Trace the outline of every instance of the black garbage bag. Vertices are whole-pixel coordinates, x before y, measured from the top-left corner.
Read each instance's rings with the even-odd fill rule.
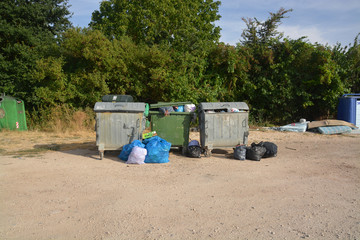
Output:
[[[260,144],[252,143],[251,146],[246,148],[246,159],[258,161],[260,161],[263,156],[266,152],[266,148]]]
[[[262,147],[263,145],[266,149],[266,151],[264,155],[263,154],[263,158],[276,157],[277,155],[277,145],[274,143],[270,142],[261,142],[260,144],[262,143]]]
[[[188,157],[195,158],[201,158],[201,154],[202,150],[200,146],[188,146]]]
[[[246,158],[246,146],[244,145],[238,145],[238,147],[237,145],[235,149],[234,147],[234,158],[240,160],[245,160]]]

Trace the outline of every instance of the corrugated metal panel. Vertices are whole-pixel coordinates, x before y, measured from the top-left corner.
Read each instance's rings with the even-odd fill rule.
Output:
[[[171,143],[172,147],[187,147],[189,140],[190,123],[192,115],[192,113],[188,112],[171,112],[169,116],[163,116],[165,114],[153,111],[150,111],[151,121],[151,127],[152,131],[156,131],[158,136],[162,138]]]
[[[203,102],[205,103],[200,103],[199,108],[201,110],[221,110],[231,108],[236,108],[240,110],[243,110],[248,111],[249,109],[248,105],[244,102]]]
[[[95,112],[144,112],[145,110],[145,103],[139,102],[96,102],[94,109]]]
[[[143,116],[143,112],[137,113],[127,113],[123,112],[119,113],[115,112],[97,112],[96,115],[96,143],[100,150],[115,150],[119,149],[123,146],[130,143],[134,140],[141,139],[141,134],[144,129],[145,125],[145,120]]]
[[[247,144],[248,128],[248,112],[241,112],[239,113],[201,113],[202,117],[199,119],[202,119],[200,123],[200,138],[202,147],[207,147],[211,149],[215,147],[233,147],[239,144]]]

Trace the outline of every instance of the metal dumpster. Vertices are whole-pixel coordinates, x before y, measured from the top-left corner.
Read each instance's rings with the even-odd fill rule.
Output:
[[[97,102],[94,107],[94,110],[96,114],[96,142],[100,155],[100,159],[103,159],[104,153],[107,150],[120,150],[125,145],[130,143],[134,140],[141,139],[141,135],[145,127],[146,119],[144,115],[145,107],[145,103],[139,102]]]
[[[171,103],[166,103],[150,104],[150,109],[149,113],[151,125],[151,131],[156,131],[157,135],[162,138],[171,143],[171,147],[177,147],[181,150],[183,155],[185,155],[189,143],[189,139],[190,123],[195,113],[191,112],[170,112],[168,116],[166,116],[161,111],[155,110],[162,107],[175,106],[181,106],[186,104],[190,104],[190,102],[175,102]]]
[[[199,117],[200,139],[201,146],[204,151],[204,156],[210,156],[213,148],[220,147],[234,147],[240,144],[247,144],[249,132],[248,121],[249,108],[247,104],[243,102],[210,102],[208,103],[204,102],[199,104]]]

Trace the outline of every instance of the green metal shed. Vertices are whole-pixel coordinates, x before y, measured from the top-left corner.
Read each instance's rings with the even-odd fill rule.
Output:
[[[26,118],[25,111],[24,103],[22,100],[9,96],[5,96],[3,93],[0,97],[0,130],[2,129],[17,130],[22,131],[27,130]]]

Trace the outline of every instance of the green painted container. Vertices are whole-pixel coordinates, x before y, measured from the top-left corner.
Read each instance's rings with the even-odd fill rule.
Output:
[[[27,130],[26,117],[24,103],[22,100],[9,96],[1,95],[0,98],[0,130],[5,129],[23,131]]]
[[[172,103],[165,103],[151,104],[149,114],[151,121],[151,131],[156,131],[157,135],[162,138],[171,143],[171,147],[179,147],[184,155],[185,154],[189,143],[189,139],[190,125],[192,117],[195,113],[187,112],[170,112],[168,116],[165,116],[164,113],[154,109],[162,107],[171,106],[179,106],[189,104],[189,102],[176,102]]]

